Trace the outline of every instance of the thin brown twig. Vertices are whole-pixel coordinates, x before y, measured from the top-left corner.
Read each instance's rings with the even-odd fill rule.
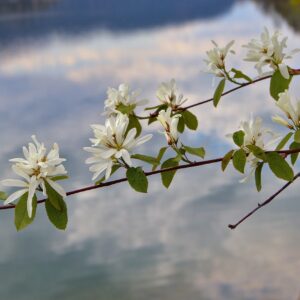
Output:
[[[196,162],[193,162],[188,164],[176,166],[175,167],[165,168],[154,171],[149,172],[145,172],[145,176],[150,176],[161,173],[172,171],[189,168],[195,167],[212,164],[215,163],[222,162],[223,158],[223,157],[213,159]],[[97,189],[104,187],[109,186],[128,181],[129,180],[125,177],[123,178],[114,180],[101,183],[97,185],[88,186],[83,188],[78,189],[67,192],[66,195],[69,196],[92,190]],[[275,151],[267,151],[264,153],[275,152],[288,155],[294,153],[300,153],[300,149],[296,148],[298,149],[294,149]],[[0,210],[4,210],[11,209],[15,208],[15,205],[6,205],[4,206],[0,206]],[[42,199],[37,201],[37,203],[43,203],[48,199]]]
[[[249,82],[244,83],[238,86],[227,91],[222,94],[222,97],[238,90],[245,87],[256,83],[264,80],[269,79],[273,76],[272,75],[268,75],[256,79]],[[213,101],[214,98],[213,97],[206,100],[195,103],[191,105],[180,108],[179,108],[175,111],[184,111],[188,109],[208,103]],[[159,114],[155,112],[151,113],[150,112],[149,116],[135,116],[139,119],[144,120],[142,119],[147,119],[155,117]],[[290,71],[290,75],[300,75],[300,69],[291,69]]]
[[[300,177],[300,172],[294,176],[293,180],[288,182],[283,186],[277,192],[272,195],[262,203],[258,203],[257,207],[255,208],[242,218],[236,223],[234,224],[229,224],[228,227],[233,230],[234,229],[242,223],[257,211],[268,204],[272,201],[282,192],[289,186],[298,178]]]

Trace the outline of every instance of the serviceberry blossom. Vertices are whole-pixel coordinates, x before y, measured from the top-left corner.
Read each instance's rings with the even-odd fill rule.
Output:
[[[278,135],[268,129],[263,127],[262,120],[259,116],[254,119],[251,117],[249,121],[242,121],[240,125],[240,130],[244,132],[244,139],[243,143],[241,147],[247,154],[247,161],[250,166],[250,171],[249,175],[245,178],[240,181],[245,182],[251,177],[255,170],[260,160],[251,153],[247,147],[247,145],[254,145],[266,151],[269,150],[270,146],[274,144],[278,139]]]
[[[165,104],[172,108],[174,110],[175,110],[184,104],[187,100],[188,99],[184,99],[182,94],[178,94],[178,90],[175,79],[171,79],[171,81],[169,82],[163,82],[160,84],[156,93],[157,97],[161,103]]]
[[[129,85],[123,83],[119,85],[118,89],[112,88],[108,88],[107,93],[107,98],[105,101],[105,111],[107,116],[115,115],[119,113],[121,108],[126,108],[130,110],[133,110],[138,106],[144,105],[148,103],[148,100],[144,99],[138,100],[137,98],[140,94],[140,90],[132,91],[131,92]]]
[[[4,203],[5,205],[9,204],[23,196],[26,193],[28,193],[27,204],[28,217],[32,217],[32,202],[36,191],[41,191],[45,197],[47,193],[45,184],[47,183],[58,193],[63,197],[67,196],[64,189],[56,182],[52,179],[57,176],[68,174],[62,164],[66,159],[59,157],[59,146],[55,143],[47,155],[47,150],[43,143],[39,142],[33,134],[32,139],[34,143],[29,143],[28,148],[23,147],[23,153],[25,158],[14,158],[9,161],[13,163],[12,168],[13,172],[23,178],[22,180],[16,179],[8,179],[1,181],[1,184],[5,186],[16,187],[20,187],[21,189],[11,194]]]
[[[288,67],[285,62],[286,59],[290,59],[295,53],[299,52],[299,49],[295,49],[289,53],[285,53],[284,50],[287,46],[287,37],[280,38],[281,34],[277,31],[275,31],[272,36],[266,27],[261,34],[260,39],[252,39],[248,44],[243,46],[248,49],[245,60],[251,62],[256,62],[255,67],[260,75],[263,75],[262,67],[269,66],[274,70],[279,69],[282,76],[287,79],[290,77]]]
[[[225,64],[225,60],[229,52],[234,54],[235,52],[229,49],[234,45],[234,41],[229,42],[226,46],[222,48],[218,46],[218,45],[215,41],[211,41],[215,47],[212,49],[206,52],[208,59],[204,59],[207,65],[207,72],[215,75],[218,77],[225,77],[225,70],[226,72]]]
[[[167,141],[169,145],[176,145],[177,142],[179,137],[178,128],[177,130],[179,119],[182,115],[176,114],[172,116],[172,109],[169,107],[166,111],[162,110],[160,111],[158,116],[157,117],[158,121],[161,123],[164,128],[164,133]]]
[[[294,129],[296,130],[300,128],[300,101],[298,100],[293,100],[293,98],[290,94],[288,90],[284,92],[279,94],[279,98],[276,104],[285,114],[288,120],[285,119],[278,115],[276,115],[271,119],[275,122],[279,124],[287,127],[290,129]],[[296,108],[292,103],[292,102],[296,102]]]
[[[99,175],[105,171],[105,180],[110,177],[113,165],[119,165],[132,166],[130,154],[134,148],[148,141],[152,138],[152,134],[148,134],[142,137],[136,138],[137,131],[134,127],[128,131],[129,118],[125,115],[120,114],[113,116],[106,120],[105,125],[95,124],[97,125],[90,125],[94,133],[94,138],[90,139],[92,143],[92,147],[85,147],[84,150],[88,152],[92,153],[92,157],[88,158],[86,161],[87,164],[92,164],[89,169],[90,171],[94,173],[92,180],[95,180]]]

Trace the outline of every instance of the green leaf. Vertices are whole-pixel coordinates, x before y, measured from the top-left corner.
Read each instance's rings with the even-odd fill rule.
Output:
[[[299,154],[300,153],[294,153],[290,154],[291,163],[294,165],[296,162],[298,158]],[[291,150],[296,149],[300,149],[300,143],[293,142],[289,147]]]
[[[151,107],[148,107],[143,110],[147,110],[145,111],[150,110],[156,109],[156,111],[164,109],[164,110],[167,109],[168,105],[166,104],[159,104],[159,105]]]
[[[265,151],[261,148],[255,145],[251,145],[253,144],[245,146],[251,151],[254,156],[264,161],[267,161],[266,154],[265,156]]]
[[[292,181],[294,177],[294,173],[293,170],[286,161],[281,155],[275,152],[271,152],[266,154],[268,163],[270,168],[275,175],[276,176],[287,181]]]
[[[285,79],[281,74],[279,70],[280,69],[277,69],[272,76],[270,84],[270,93],[273,98],[277,101],[279,98],[279,94],[283,92],[287,89],[289,88],[290,83],[292,79],[292,77],[291,75],[289,79]]]
[[[124,114],[128,115],[132,113],[136,107],[136,105],[135,104],[129,105],[125,105],[122,103],[121,103],[115,108],[119,111]]]
[[[164,172],[161,173],[161,177],[163,185],[167,188],[169,187],[175,175],[176,171],[175,169],[174,171],[170,171]],[[174,167],[178,166],[179,163],[176,158],[171,158],[167,160],[161,165],[162,169]]]
[[[179,119],[177,128],[178,132],[183,133],[185,128],[185,122],[183,117],[180,117]]]
[[[221,80],[218,85],[215,91],[213,98],[213,103],[216,108],[222,96],[225,86],[226,79],[225,78]]]
[[[226,171],[225,170],[227,167],[231,159],[234,152],[234,150],[230,150],[227,154],[226,153],[224,157],[223,157],[221,165],[222,171]]]
[[[138,192],[147,193],[148,187],[148,181],[146,176],[141,167],[136,167],[138,168],[132,167],[127,170],[126,175],[129,183],[132,188]]]
[[[234,74],[235,72],[234,78],[240,79],[244,79],[249,82],[252,82],[252,79],[241,71],[234,68],[232,68],[231,70]]]
[[[55,176],[50,179],[53,181],[65,180],[69,178],[69,176],[65,175],[58,175],[60,176]]]
[[[255,170],[255,180],[256,186],[258,193],[261,190],[262,186],[261,180],[261,176],[262,170],[264,163],[260,162],[257,166]]]
[[[186,110],[182,112],[181,113],[184,120],[185,125],[191,130],[196,130],[198,126],[198,121],[196,116],[189,111],[187,110]]]
[[[298,143],[300,143],[300,130],[299,129],[295,132],[294,137],[294,141]]]
[[[240,147],[243,145],[244,141],[245,132],[241,130],[234,132],[233,136],[233,140],[236,145]]]
[[[291,131],[290,133],[289,133],[284,137],[283,138],[279,143],[276,148],[275,150],[278,151],[282,149],[286,144],[289,140],[293,134]]]
[[[131,158],[143,161],[153,165],[159,164],[160,162],[157,158],[150,156],[138,154],[133,154],[135,155],[131,155]]]
[[[48,199],[55,208],[60,211],[62,210],[61,201],[62,197],[56,190],[55,191],[45,179],[44,181],[45,185]]]
[[[112,169],[110,176],[114,174],[121,166],[119,165],[114,165],[113,164]],[[99,179],[99,180],[95,182],[95,185],[99,185],[100,184],[104,181],[105,181],[105,176],[103,176],[103,177]]]
[[[205,149],[203,147],[197,148],[185,146],[184,145],[184,149],[189,153],[193,155],[198,156],[202,158],[206,157],[205,156]]]
[[[45,205],[46,210],[48,217],[51,222],[56,228],[61,230],[65,230],[67,225],[68,221],[67,207],[65,202],[61,197],[59,201],[60,202],[59,205],[61,208],[61,210],[57,210],[48,199],[46,200]]]
[[[141,134],[142,130],[141,124],[140,123],[138,119],[133,115],[129,115],[129,122],[126,133],[127,136],[127,134],[132,128],[136,128],[136,136],[134,137],[138,137]]]
[[[159,152],[157,157],[157,161],[159,161],[159,163],[154,165],[153,166],[152,171],[154,171],[159,165],[162,158],[164,154],[168,148],[169,147],[162,147]]]
[[[246,162],[246,154],[244,150],[242,149],[238,149],[240,150],[235,151],[232,158],[233,165],[235,168],[237,170],[242,173],[244,173],[245,166]]]
[[[0,200],[1,200],[5,201],[7,198],[8,197],[6,193],[2,191],[0,191]]]
[[[32,216],[33,217],[29,218],[27,210],[27,203],[28,193],[25,193],[19,200],[15,207],[15,226],[17,230],[18,231],[19,231],[25,228],[32,223],[35,217],[36,213],[37,203],[37,198],[35,194],[32,201],[32,205],[33,209],[32,212]]]

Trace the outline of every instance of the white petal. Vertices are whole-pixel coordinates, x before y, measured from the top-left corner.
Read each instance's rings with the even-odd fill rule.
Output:
[[[132,164],[129,153],[127,150],[123,149],[121,150],[122,154],[122,157],[126,163],[127,164],[130,166],[132,166]]]
[[[46,180],[53,189],[57,192],[63,197],[66,197],[66,193],[62,187],[62,186],[57,183],[57,182],[50,180],[52,179],[47,178]]]
[[[9,204],[22,196],[27,192],[28,192],[28,189],[22,189],[13,193],[5,200],[4,205],[5,205]]]
[[[285,79],[289,79],[290,77],[289,73],[288,68],[285,64],[279,64],[278,66],[281,74]]]
[[[148,141],[152,138],[153,135],[152,134],[148,134],[144,136],[138,139],[137,138],[136,144],[137,146],[142,144]]]
[[[10,179],[6,179],[6,180],[1,181],[1,184],[5,186],[18,187],[28,187],[28,183],[21,180]]]

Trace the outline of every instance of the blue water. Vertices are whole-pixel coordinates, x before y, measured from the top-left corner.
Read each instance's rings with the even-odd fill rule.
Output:
[[[238,182],[242,177],[230,168],[224,174],[217,165],[179,172],[168,191],[161,186],[159,177],[150,178],[149,194],[145,195],[134,193],[126,183],[112,187],[71,197],[67,201],[69,209],[69,225],[65,232],[56,231],[47,220],[43,204],[39,208],[35,223],[19,234],[14,230],[13,211],[2,211],[0,218],[0,299],[23,300],[74,299],[129,300],[180,299],[197,300],[270,300],[297,299],[300,293],[299,276],[299,218],[298,183],[294,184],[272,204],[258,213],[234,231],[227,230],[227,224],[235,221],[283,184],[265,171],[263,192],[257,194],[253,181],[243,185]],[[66,1],[56,1],[39,10],[25,7],[4,12],[0,5],[0,118],[1,140],[0,155],[1,179],[13,176],[8,162],[9,158],[21,155],[21,147],[28,142],[33,133],[50,146],[52,142],[59,142],[63,158],[67,158],[66,166],[72,179],[63,183],[67,191],[91,184],[91,175],[83,161],[88,157],[81,148],[89,145],[88,139],[91,135],[89,124],[103,122],[102,110],[107,87],[124,82],[143,90],[142,96],[148,98],[155,106],[155,90],[160,82],[175,77],[181,90],[191,103],[210,97],[214,89],[211,76],[203,73],[205,51],[211,48],[211,39],[224,44],[235,38],[237,54],[231,58],[230,63],[256,75],[250,65],[242,61],[245,52],[240,46],[259,34],[263,27],[279,28],[288,36],[290,49],[299,47],[300,35],[278,16],[266,13],[250,1],[166,1]],[[197,133],[187,132],[183,139],[185,143],[206,146],[209,157],[221,156],[232,146],[225,136],[237,128],[241,120],[248,119],[251,113],[261,116],[267,125],[275,130],[280,129],[269,119],[277,110],[269,96],[267,83],[261,83],[224,98],[217,111],[210,105],[199,107],[193,110],[199,117],[199,129]],[[155,134],[154,140],[142,148],[143,153],[153,153],[165,141],[155,125],[148,129]],[[292,90],[299,93],[299,79],[295,79]],[[300,67],[299,56],[291,61],[291,66]]]

